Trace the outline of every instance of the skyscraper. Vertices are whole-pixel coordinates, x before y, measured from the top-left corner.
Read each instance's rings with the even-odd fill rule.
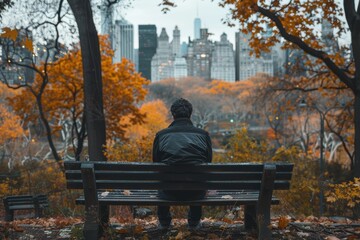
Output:
[[[236,40],[236,53],[235,57],[236,61],[235,60],[236,68],[236,79],[240,81],[256,75],[258,73],[264,73],[273,76],[274,72],[273,61],[272,54],[267,53],[263,55],[258,58],[250,54],[251,49],[249,45],[250,34],[244,34],[240,32],[237,32],[235,42]]]
[[[175,28],[173,31],[173,39],[171,43],[172,51],[172,52],[175,56],[176,57],[181,57],[180,54],[180,31],[176,25]]]
[[[325,46],[325,51],[331,54],[333,54],[339,52],[339,46],[337,40],[334,35],[333,30],[334,32],[334,29],[331,23],[325,19],[323,19],[321,26],[321,39]]]
[[[187,43],[186,42],[182,42],[181,44],[180,51],[180,56],[183,57],[187,55],[188,47]]]
[[[223,80],[229,82],[235,82],[235,56],[232,43],[229,42],[225,33],[223,33],[220,38],[220,42],[216,41],[214,46],[214,50],[212,55],[211,68],[211,78],[214,79]]]
[[[32,31],[22,28],[18,30],[18,34],[15,40],[13,41],[7,38],[0,38],[0,63],[2,66],[0,70],[0,82],[6,82],[11,85],[18,84],[33,83],[35,75],[35,71],[29,67],[24,67],[26,66],[32,66],[33,60],[33,55],[29,47],[25,47],[24,42],[29,39],[33,48],[32,39]],[[19,67],[18,63],[19,63],[24,66],[20,66]],[[50,58],[47,62],[51,62]]]
[[[211,80],[211,58],[213,50],[213,44],[208,38],[208,33],[207,29],[201,29],[201,34],[200,39],[196,39],[192,41],[189,40],[187,57],[188,76],[200,77],[206,80]]]
[[[166,32],[165,28],[162,28],[161,34],[158,38],[158,46],[156,50],[156,54],[153,57],[151,61],[151,78],[152,82],[156,82],[160,80],[168,78],[173,77],[173,61],[174,57],[172,53],[172,50],[169,43],[169,38]]]
[[[123,19],[121,20],[116,20],[115,23],[113,35],[113,45],[114,53],[113,62],[121,62],[122,58],[125,58],[129,60],[134,63],[135,62],[134,55],[134,36],[133,25],[125,20]]]
[[[194,19],[194,40],[199,39],[200,39],[200,35],[201,23],[201,19],[197,17],[197,18]]]
[[[153,56],[155,55],[157,46],[157,33],[156,26],[154,25],[139,25],[139,48],[138,52],[139,56],[139,72],[141,72],[143,77],[144,77],[151,80],[151,61]]]

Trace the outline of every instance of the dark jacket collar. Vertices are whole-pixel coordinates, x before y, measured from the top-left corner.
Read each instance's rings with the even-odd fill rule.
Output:
[[[169,126],[169,127],[176,126],[183,126],[188,125],[193,126],[193,125],[192,121],[188,118],[177,118],[179,119],[175,119]]]

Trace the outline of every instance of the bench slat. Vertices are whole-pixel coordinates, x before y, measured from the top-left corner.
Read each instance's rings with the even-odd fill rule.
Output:
[[[167,165],[159,163],[140,163],[118,162],[92,162],[94,165],[95,170],[132,171],[140,171],[144,170],[149,171],[163,171],[186,172],[195,172],[218,171],[236,171],[251,172],[255,171],[258,172],[262,172],[264,167],[263,163],[230,163],[232,164],[222,163],[202,164],[193,166],[185,165]],[[274,163],[276,166],[276,172],[291,172],[293,168],[293,164],[287,163]],[[75,170],[79,169],[82,162],[76,161],[65,161],[64,163],[65,169],[70,170]]]
[[[180,206],[180,205],[184,206],[189,205],[207,205],[211,206],[218,205],[237,205],[252,204],[256,204],[258,200],[257,198],[253,198],[225,199],[205,199],[193,201],[172,201],[156,199],[146,198],[148,199],[140,198],[130,198],[128,199],[120,198],[118,199],[99,199],[99,204],[114,205],[171,205],[176,205]],[[85,204],[85,199],[77,199],[76,202],[78,204]],[[279,200],[275,199],[270,203],[275,204],[279,204]]]
[[[9,209],[12,210],[22,210],[29,209],[33,209],[35,208],[34,204],[25,204],[21,205],[17,205],[9,206]]]
[[[259,189],[261,182],[259,181],[220,181],[198,182],[172,182],[150,181],[129,181],[97,180],[96,185],[97,189],[166,189],[171,190],[206,190],[229,189],[239,189],[252,190]],[[83,189],[83,184],[81,180],[69,180],[67,183],[67,187],[71,189]],[[276,181],[274,184],[274,189],[279,190],[284,190],[289,189],[290,185],[289,181]]]
[[[188,181],[189,178],[192,181],[201,181],[232,180],[259,180],[262,176],[262,172],[247,173],[245,172],[223,172],[201,173],[173,173],[151,172],[146,172],[142,171],[136,172],[128,172],[122,171],[118,172],[110,171],[98,171],[94,174],[97,180],[167,180]],[[81,171],[76,171],[69,172],[69,170],[66,174],[66,179],[81,179]],[[286,172],[284,173],[276,173],[276,180],[291,180],[292,173]]]

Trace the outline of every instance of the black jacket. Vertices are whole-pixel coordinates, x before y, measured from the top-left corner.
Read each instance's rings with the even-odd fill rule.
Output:
[[[181,118],[173,121],[169,127],[158,132],[154,140],[153,147],[153,162],[162,162],[168,164],[195,164],[211,162],[212,158],[212,149],[211,140],[209,134],[204,130],[193,126],[191,120],[186,118]]]

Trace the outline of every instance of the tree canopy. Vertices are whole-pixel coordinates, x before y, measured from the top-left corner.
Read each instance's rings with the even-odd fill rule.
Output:
[[[75,152],[81,153],[76,148],[82,148],[82,143],[87,135],[84,128],[85,124],[84,107],[84,84],[82,72],[82,56],[79,48],[75,48],[47,68],[48,77],[49,81],[42,95],[42,107],[48,119],[53,123],[52,134],[60,134],[60,131],[66,131],[67,140],[74,144]],[[112,63],[113,51],[105,37],[101,37],[100,44],[102,55],[103,80],[104,100],[104,110],[106,118],[107,130],[107,135],[109,139],[123,139],[125,136],[125,128],[132,124],[142,123],[144,116],[140,111],[137,104],[145,98],[147,92],[144,86],[148,84],[148,81],[135,72],[134,65],[124,58],[121,63]],[[9,101],[14,110],[26,121],[36,121],[38,114],[36,110],[36,100],[35,95],[41,88],[44,80],[38,74],[31,88],[26,88],[22,89],[20,94],[9,98]],[[130,120],[127,124],[120,123],[121,119],[126,116],[130,116]],[[66,124],[71,126],[66,129]]]

